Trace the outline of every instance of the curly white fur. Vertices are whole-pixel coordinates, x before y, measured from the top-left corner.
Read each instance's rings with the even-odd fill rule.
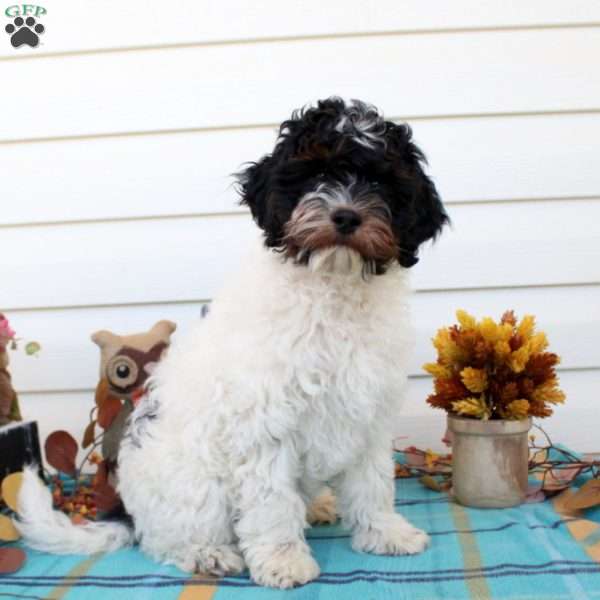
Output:
[[[393,511],[392,421],[398,413],[405,386],[407,358],[412,346],[408,315],[406,270],[393,265],[385,275],[363,279],[360,258],[353,251],[341,247],[314,253],[308,268],[283,261],[280,254],[261,248],[250,256],[241,273],[214,302],[210,314],[170,350],[152,379],[150,398],[136,409],[119,457],[119,491],[132,518],[141,548],[156,559],[186,569],[222,574],[241,571],[246,563],[255,582],[284,589],[317,578],[319,569],[304,538],[309,504],[329,484],[337,495],[338,511],[353,534],[353,547],[361,551],[395,554],[421,552],[428,538]],[[46,533],[23,529],[27,539],[38,539]],[[55,529],[55,548],[61,548],[61,537]]]

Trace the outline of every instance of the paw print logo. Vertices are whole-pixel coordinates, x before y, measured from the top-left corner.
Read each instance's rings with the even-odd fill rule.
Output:
[[[43,25],[39,23],[36,24],[36,20],[30,16],[25,20],[21,17],[16,17],[13,22],[15,24],[10,24],[6,25],[5,30],[7,34],[11,35],[10,39],[12,46],[16,48],[25,44],[33,48],[39,44],[39,34],[44,33],[45,29]]]

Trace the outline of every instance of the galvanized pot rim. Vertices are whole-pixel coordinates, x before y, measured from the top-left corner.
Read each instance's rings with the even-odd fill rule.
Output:
[[[448,414],[447,416],[448,428],[454,433],[459,433],[465,435],[490,436],[507,435],[513,435],[525,433],[531,428],[532,424],[531,418],[519,420],[487,420],[475,419]]]

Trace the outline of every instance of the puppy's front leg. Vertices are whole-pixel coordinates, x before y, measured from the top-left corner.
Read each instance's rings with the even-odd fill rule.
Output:
[[[352,530],[352,546],[355,550],[377,554],[390,554],[394,555],[419,553],[425,549],[429,541],[428,535],[410,524],[404,517],[394,511],[394,487],[393,464],[390,445],[383,443],[386,439],[385,434],[352,466],[335,481],[338,508],[344,524]]]
[[[306,506],[297,488],[297,478],[298,468],[292,451],[281,445],[272,445],[253,449],[237,475],[236,516],[235,531],[252,577],[259,584],[272,587],[287,588],[306,583],[319,576],[319,568],[311,553],[303,535],[306,525]]]

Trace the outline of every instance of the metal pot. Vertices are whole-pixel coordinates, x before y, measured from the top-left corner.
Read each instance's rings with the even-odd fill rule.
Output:
[[[504,508],[521,504],[525,499],[528,483],[528,432],[531,427],[531,419],[517,420],[492,420],[486,421],[448,415],[448,428],[453,433],[452,452],[452,468],[453,494],[458,502],[466,506],[485,508]]]

